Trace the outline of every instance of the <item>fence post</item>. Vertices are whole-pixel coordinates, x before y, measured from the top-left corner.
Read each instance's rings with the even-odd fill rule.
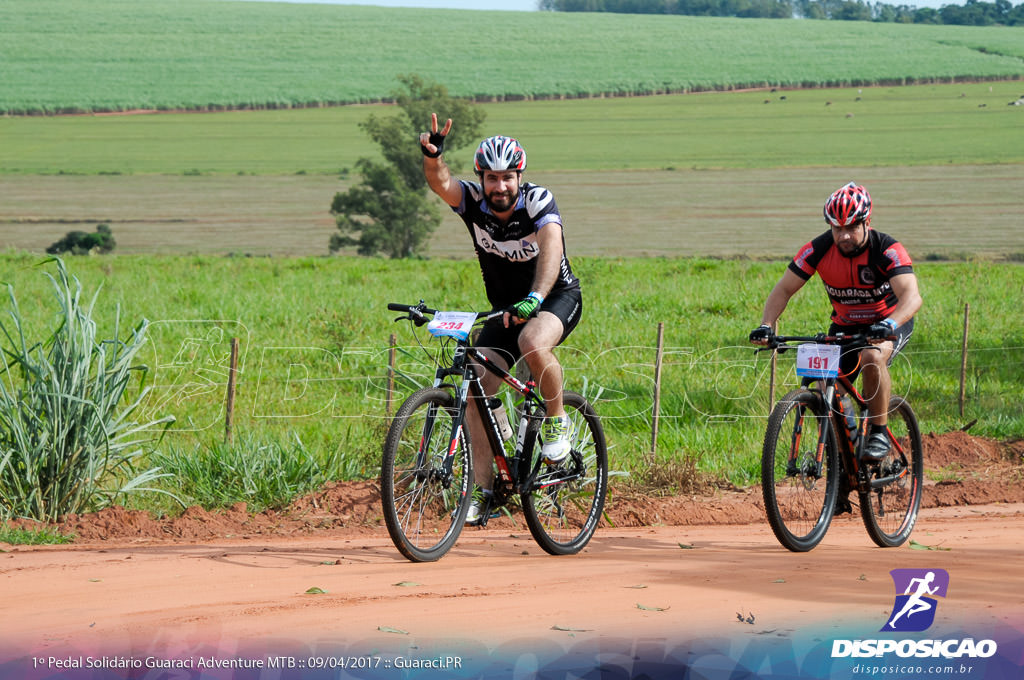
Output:
[[[966,373],[967,361],[967,354],[969,327],[969,303],[965,303],[963,332],[961,354],[960,380],[959,403],[959,416],[964,416],[965,406]]]
[[[777,358],[778,354],[777,350],[773,349],[770,358],[769,400],[768,413],[770,415],[775,404],[776,382]],[[774,333],[778,335],[778,322],[776,322]]]
[[[236,379],[238,360],[239,340],[236,336],[231,339],[230,359],[227,389],[226,405],[225,426],[225,442],[230,444],[232,440],[233,415],[236,386]]]
[[[663,345],[664,327],[664,323],[659,321],[657,329],[657,345],[654,382],[654,399],[652,415],[652,433],[651,438],[650,461],[652,465],[655,462],[659,427],[661,381],[661,375],[664,349]]]
[[[394,382],[396,355],[396,335],[392,333],[389,337],[389,346],[386,397],[386,418],[390,419],[393,406],[394,396]]]

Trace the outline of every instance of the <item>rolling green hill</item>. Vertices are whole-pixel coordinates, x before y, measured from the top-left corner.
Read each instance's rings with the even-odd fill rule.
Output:
[[[814,86],[1020,78],[1024,71],[1024,28],[904,25],[830,21],[767,20],[576,13],[427,10],[214,0],[91,0],[86,6],[76,0],[6,0],[0,7],[0,58],[5,72],[0,82],[0,113],[41,113],[165,109],[271,108],[380,101],[393,92],[396,75],[416,72],[445,84],[453,94],[480,99],[618,95],[772,86]]]

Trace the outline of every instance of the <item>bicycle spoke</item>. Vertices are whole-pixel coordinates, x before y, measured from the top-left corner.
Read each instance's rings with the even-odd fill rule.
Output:
[[[836,497],[837,476],[832,472],[837,460],[835,446],[829,441],[823,445],[819,435],[823,427],[828,427],[828,414],[822,407],[818,396],[807,390],[797,390],[787,395],[778,403],[770,416],[762,453],[762,494],[770,525],[782,545],[793,551],[809,551],[821,540],[831,520]]]
[[[467,434],[461,435],[455,451],[450,472],[445,468],[456,409],[452,395],[444,390],[429,388],[414,393],[397,412],[385,444],[381,476],[382,502],[385,520],[393,542],[408,559],[415,561],[429,561],[438,559],[450,549],[459,535],[468,505],[468,484],[472,474]]]
[[[542,469],[535,481],[535,489],[523,494],[523,511],[532,535],[541,547],[551,554],[572,554],[582,549],[590,539],[599,521],[605,498],[607,479],[607,453],[599,420],[582,396],[567,391],[562,397],[573,426],[572,448],[568,459],[559,465]],[[539,453],[539,444],[532,454],[535,460]]]
[[[921,485],[923,478],[923,456],[919,430],[912,409],[902,398],[894,397],[890,403],[889,418],[889,431],[891,446],[889,453],[878,465],[871,467],[868,477],[873,488],[861,495],[861,512],[865,527],[875,543],[883,547],[894,547],[902,544],[909,536],[915,524],[921,498]]]

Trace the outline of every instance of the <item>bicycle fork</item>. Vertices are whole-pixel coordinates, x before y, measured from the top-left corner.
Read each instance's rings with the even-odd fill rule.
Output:
[[[806,408],[802,405],[797,405],[797,417],[794,425],[786,470],[787,477],[795,477],[801,475],[815,479],[821,479],[828,433],[827,423],[823,421],[818,425],[818,434],[813,465],[812,469],[803,469],[798,465],[800,457],[800,444],[802,440]]]
[[[429,446],[436,421],[439,407],[432,402],[428,407],[416,456],[416,471],[413,477],[422,482],[439,481],[445,489],[449,488],[454,477],[453,469],[455,456],[462,438],[466,407],[459,408],[453,420],[446,451],[439,467],[430,463],[431,452]],[[467,387],[463,385],[459,390],[456,402],[464,405]],[[437,380],[435,386],[441,383]]]

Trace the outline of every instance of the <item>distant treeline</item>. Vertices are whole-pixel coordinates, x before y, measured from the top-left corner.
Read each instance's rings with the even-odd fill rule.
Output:
[[[758,18],[795,18],[977,26],[1002,25],[1013,26],[1024,25],[1024,2],[1014,6],[1007,0],[997,0],[990,2],[967,0],[966,5],[947,4],[938,9],[865,2],[858,0],[541,0],[538,8],[542,10],[573,12],[604,12],[638,14],[671,14],[699,16]]]

